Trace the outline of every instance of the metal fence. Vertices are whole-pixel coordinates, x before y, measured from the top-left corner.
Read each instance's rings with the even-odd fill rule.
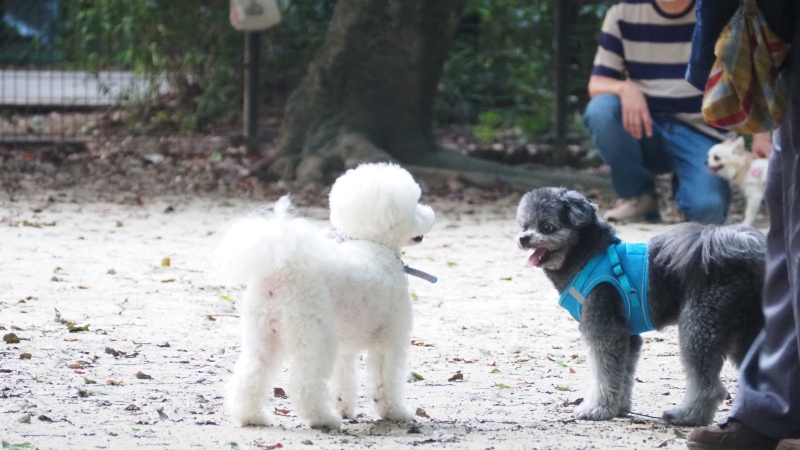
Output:
[[[99,136],[104,119],[112,119],[121,108],[154,95],[162,94],[168,91],[167,83],[123,68],[91,68],[69,57],[70,51],[87,44],[83,37],[78,35],[66,36],[58,33],[60,24],[71,19],[63,10],[63,0],[0,0],[0,95],[0,143],[38,143],[83,142]]]
[[[132,133],[139,136],[154,137],[186,132],[179,126],[122,126],[132,109],[145,109],[148,116],[143,122],[153,122],[163,113],[151,107],[153,102],[168,102],[173,90],[188,83],[175,83],[170,73],[154,76],[121,58],[119,63],[103,65],[92,64],[92,58],[74,57],[89,46],[94,53],[109,52],[125,55],[124,39],[117,40],[113,45],[94,39],[79,30],[63,33],[65,26],[75,22],[74,14],[81,14],[78,0],[0,0],[0,143],[84,142],[114,133]],[[560,90],[555,105],[562,105],[557,122],[567,120],[584,105],[583,93],[588,71],[586,66],[595,50],[570,44],[557,47],[572,52],[565,57],[551,59],[563,61],[568,70],[560,75],[570,77]],[[274,78],[261,83],[263,90],[260,99],[274,108],[299,80],[302,73],[275,67],[275,60],[269,61],[270,55],[290,53],[291,48],[276,49],[267,42],[260,65],[270,67],[261,74]],[[234,46],[238,53],[228,58],[238,81],[243,80],[244,39],[239,32],[241,45]],[[202,131],[206,133],[237,133],[242,130],[241,115],[237,115],[235,122]],[[217,97],[227,95],[240,109],[242,101],[241,85],[237,85],[238,93],[224,92]],[[312,30],[294,30],[298,34],[316,34],[309,39],[322,40],[324,25]],[[214,0],[209,2],[225,16],[227,0]],[[325,11],[319,15],[326,21],[333,2],[319,0]],[[183,31],[187,33],[205,33],[209,30],[200,27]],[[570,30],[571,35],[597,32],[593,30]],[[281,37],[285,43],[292,40]]]

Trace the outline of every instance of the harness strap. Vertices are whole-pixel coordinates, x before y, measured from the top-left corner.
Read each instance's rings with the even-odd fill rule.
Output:
[[[638,293],[631,282],[627,274],[623,268],[616,249],[619,242],[617,244],[609,246],[607,249],[607,253],[612,265],[612,270],[623,289],[627,292],[630,297],[630,303],[631,307],[639,307],[641,303]]]

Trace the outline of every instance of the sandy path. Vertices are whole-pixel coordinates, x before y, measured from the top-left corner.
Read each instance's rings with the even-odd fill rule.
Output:
[[[358,406],[363,415],[336,432],[326,433],[302,428],[287,399],[275,399],[273,407],[289,411],[267,428],[236,428],[221,412],[221,390],[238,352],[236,307],[221,297],[238,297],[238,290],[220,287],[208,256],[223,224],[258,205],[238,200],[164,198],[139,206],[68,201],[64,196],[51,203],[37,199],[11,201],[0,197],[0,334],[15,333],[22,341],[14,344],[0,343],[0,439],[11,444],[31,443],[29,448],[273,448],[390,448],[420,445],[432,448],[591,448],[606,449],[683,448],[687,429],[668,427],[654,417],[680,401],[684,386],[675,331],[647,334],[633,399],[636,415],[600,423],[574,421],[571,403],[581,397],[588,375],[576,323],[557,304],[557,294],[539,271],[523,268],[525,254],[516,248],[513,199],[485,207],[434,202],[439,220],[423,244],[406,251],[405,262],[439,277],[437,285],[411,278],[415,309],[414,340],[408,368],[425,378],[407,385],[409,405],[427,413],[410,426],[379,422],[362,398]],[[643,240],[661,227],[630,225],[617,230],[624,240]],[[78,326],[89,325],[89,331],[70,333],[66,325],[55,321],[55,310]],[[729,390],[735,391],[736,372],[726,365],[724,377]],[[460,370],[463,381],[447,381]],[[325,218],[325,211],[311,210],[312,215]],[[276,384],[286,386],[286,370]],[[723,418],[727,408],[724,404],[717,418]]]

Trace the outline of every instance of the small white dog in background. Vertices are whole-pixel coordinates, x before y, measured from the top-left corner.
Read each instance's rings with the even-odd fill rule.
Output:
[[[413,413],[405,404],[404,389],[407,355],[411,343],[412,309],[406,273],[434,278],[403,265],[400,248],[421,242],[434,223],[434,211],[428,206],[419,204],[421,189],[406,170],[393,163],[362,164],[348,171],[335,181],[329,197],[330,219],[338,234],[337,243],[308,220],[291,216],[288,195],[278,200],[273,217],[253,217],[236,222],[226,232],[218,248],[218,255],[230,273],[232,281],[247,285],[240,309],[242,332],[241,353],[226,389],[225,407],[238,425],[265,425],[271,423],[265,408],[273,394],[272,383],[285,355],[292,361],[288,394],[297,415],[312,428],[339,429],[343,418],[355,418],[358,384],[356,365],[359,354],[367,350],[368,401],[374,404],[380,418],[396,421],[412,421]]]
[[[764,196],[768,165],[768,160],[764,158],[754,158],[753,154],[745,149],[745,140],[741,136],[735,139],[728,139],[711,147],[708,152],[707,163],[709,170],[728,180],[742,191],[746,199],[746,204],[743,224],[751,227],[754,222]]]

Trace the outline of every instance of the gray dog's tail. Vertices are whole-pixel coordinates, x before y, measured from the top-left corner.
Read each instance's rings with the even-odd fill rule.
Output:
[[[741,225],[710,226],[693,223],[683,223],[671,228],[651,241],[651,245],[661,246],[654,262],[659,265],[663,265],[670,274],[685,279],[697,274],[692,273],[699,267],[708,273],[717,268],[732,264],[744,265],[763,277],[766,248],[765,236],[756,229]]]

